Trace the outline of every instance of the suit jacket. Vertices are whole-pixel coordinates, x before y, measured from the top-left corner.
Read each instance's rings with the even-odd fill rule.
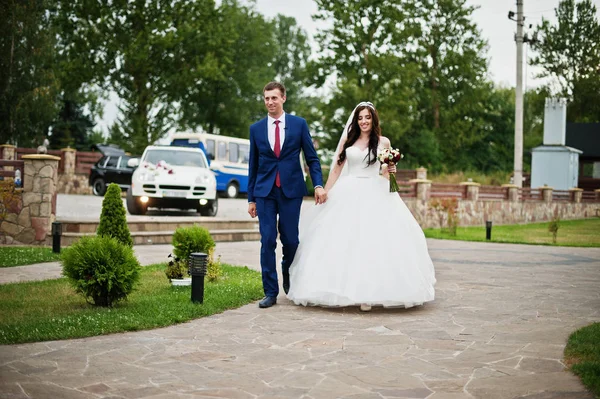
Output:
[[[255,197],[266,197],[271,191],[275,182],[276,172],[279,171],[280,175],[281,188],[285,196],[289,198],[303,197],[308,194],[300,161],[300,151],[303,151],[305,160],[309,167],[310,173],[314,186],[323,186],[322,174],[319,159],[313,145],[307,122],[302,118],[285,113],[285,139],[278,159],[271,148],[268,138],[268,118],[264,118],[250,126],[250,148],[248,194],[248,202],[255,202]]]

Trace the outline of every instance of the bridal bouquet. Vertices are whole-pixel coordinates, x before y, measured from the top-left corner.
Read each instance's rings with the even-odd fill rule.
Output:
[[[399,160],[403,158],[403,154],[400,153],[398,149],[387,148],[383,148],[378,154],[378,159],[383,165],[384,163],[390,166],[395,165]],[[389,173],[390,188],[390,192],[398,192],[399,188],[397,183],[395,174]]]

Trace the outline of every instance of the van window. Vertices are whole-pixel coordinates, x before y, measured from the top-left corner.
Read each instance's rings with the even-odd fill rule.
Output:
[[[220,160],[226,160],[227,158],[227,146],[225,142],[223,142],[219,141],[217,145],[218,145],[218,149],[217,158]]]
[[[208,159],[214,159],[215,157],[215,141],[211,139],[212,140],[206,140],[206,154]]]
[[[239,158],[241,163],[247,164],[249,161],[249,145],[245,144],[240,144],[239,147]]]
[[[238,144],[236,143],[230,143],[229,146],[229,162],[236,163],[238,163],[239,162],[238,157]]]

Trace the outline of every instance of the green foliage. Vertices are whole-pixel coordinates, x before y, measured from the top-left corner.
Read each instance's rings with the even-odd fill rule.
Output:
[[[89,151],[90,145],[89,137],[95,124],[92,120],[90,115],[85,114],[83,110],[83,105],[70,100],[63,100],[63,105],[60,111],[57,119],[52,126],[52,134],[50,138],[51,147],[56,148],[64,148],[68,146],[81,151]]]
[[[122,244],[113,237],[84,237],[71,246],[65,249],[62,255],[63,273],[77,292],[82,294],[87,301],[97,306],[110,307],[115,303],[126,298],[132,291],[139,278],[141,267],[131,247]]]
[[[492,242],[538,245],[554,245],[551,238],[548,233],[548,223],[534,223],[530,224],[506,225],[494,225],[492,232]],[[600,247],[600,219],[595,219],[573,220],[563,220],[560,225],[561,233],[561,239],[560,246],[579,247]],[[456,236],[452,237],[438,229],[434,229],[428,228],[423,230],[427,238],[431,238],[465,240],[463,241],[486,241],[486,231],[485,226],[470,226],[468,227],[458,227]]]
[[[25,0],[21,1],[0,1],[0,14],[2,18],[0,29],[0,143],[9,143],[34,147],[42,144],[45,135],[58,110],[57,96],[59,92],[59,80],[55,70],[55,32],[50,23],[50,16],[46,9],[52,4],[49,0]]]
[[[183,227],[177,228],[173,236],[172,242],[174,247],[174,255],[180,259],[188,261],[191,253],[199,252],[209,254],[210,250],[215,247],[215,242],[207,229],[201,226],[195,225],[191,227]]]
[[[574,332],[570,335],[564,352],[566,363],[570,365],[571,370],[580,377],[582,382],[596,397],[600,397],[600,323],[593,323]]]
[[[209,7],[202,4],[194,4],[190,12],[194,19],[182,27],[180,45],[177,49],[174,68],[172,72],[172,87],[170,93],[174,100],[181,103],[178,124],[182,127],[202,128],[206,131],[239,137],[247,137],[249,122],[258,120],[264,116],[265,110],[261,99],[263,86],[276,76],[272,61],[278,54],[273,31],[274,27],[273,23],[254,10],[252,5],[246,5],[236,0],[223,0],[218,7]]]
[[[592,0],[561,0],[555,12],[557,22],[554,26],[549,20],[542,18],[542,22],[537,26],[535,32],[540,40],[532,45],[536,55],[531,60],[531,64],[541,68],[540,77],[550,78],[554,94],[570,99],[567,110],[567,119],[571,122],[600,122],[600,72],[597,68],[600,64],[600,23],[598,19],[597,7]]]
[[[222,276],[223,272],[221,261],[221,256],[219,255],[215,261],[214,256],[214,248],[211,248],[208,253],[208,261],[206,277],[209,281],[213,282],[217,280]]]
[[[424,166],[432,171],[466,169],[494,170],[508,167],[509,162],[504,158],[495,165],[484,155],[473,159],[480,147],[486,147],[484,152],[488,154],[505,145],[511,130],[503,126],[491,143],[487,135],[498,121],[506,123],[504,119],[511,104],[501,97],[499,105],[489,100],[495,90],[487,78],[486,44],[472,19],[473,7],[467,5],[466,0],[425,2],[413,0],[401,4],[391,0],[379,1],[361,0],[349,3],[342,0],[316,0],[319,10],[318,19],[332,20],[332,27],[321,31],[317,38],[325,55],[310,65],[315,77],[313,84],[320,85],[334,72],[338,78],[331,100],[325,105],[321,122],[329,139],[323,142],[332,150],[336,143],[348,114],[359,101],[370,100],[376,105],[381,121],[382,133],[391,140],[393,147],[398,147],[406,156],[405,164],[412,167]]]
[[[67,280],[63,279],[0,285],[0,345],[87,337],[129,331],[136,331],[163,327],[219,313],[242,306],[263,297],[263,291],[260,273],[245,267],[235,267],[223,264],[223,279],[205,284],[204,301],[202,305],[190,301],[190,287],[172,287],[164,277],[165,264],[142,267],[140,281],[126,301],[117,303],[111,308],[101,308],[87,305],[82,297],[73,294]]]
[[[132,247],[133,241],[126,220],[126,211],[121,198],[121,188],[116,184],[111,182],[108,186],[103,200],[99,226],[96,232],[97,236],[106,236],[113,237],[123,244]]]

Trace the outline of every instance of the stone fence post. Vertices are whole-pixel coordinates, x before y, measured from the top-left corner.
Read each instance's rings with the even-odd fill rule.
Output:
[[[16,147],[13,145],[7,144],[4,144],[0,145],[0,154],[1,158],[0,159],[10,161],[16,160]],[[14,170],[14,167],[10,166],[6,166],[4,170],[10,171]]]
[[[410,180],[411,183],[415,183],[416,187],[416,198],[423,201],[427,201],[429,199],[430,195],[431,185],[432,181],[431,180],[421,179],[414,179]]]
[[[507,192],[506,197],[509,202],[517,202],[518,200],[518,194],[519,188],[517,185],[511,184],[504,184],[500,187],[503,187],[506,191]]]
[[[478,201],[479,188],[481,184],[474,182],[461,182],[460,185],[464,187],[466,186],[466,200],[474,201]]]
[[[577,203],[581,203],[582,201],[583,193],[583,189],[579,188],[571,188],[570,190],[569,188],[570,196],[570,201]]]
[[[551,203],[553,199],[553,187],[544,186],[542,187],[538,187],[541,192],[542,201],[546,202],[547,203]]]
[[[422,167],[420,167],[416,169],[416,179],[422,180],[426,180],[427,178],[427,169]]]
[[[18,217],[18,233],[15,239],[24,244],[30,244],[45,245],[47,236],[51,231],[52,222],[56,219],[56,206],[59,157],[48,155],[40,154],[36,155],[23,155],[25,177],[22,201],[22,208]]]
[[[76,156],[77,150],[70,148],[61,148],[63,163],[63,169],[62,174],[66,175],[71,176],[75,174],[75,166]]]

